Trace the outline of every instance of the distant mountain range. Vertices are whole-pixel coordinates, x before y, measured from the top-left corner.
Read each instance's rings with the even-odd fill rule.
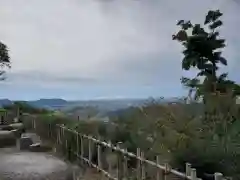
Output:
[[[76,119],[86,119],[93,120],[108,121],[109,118],[118,116],[124,113],[129,110],[129,107],[137,107],[142,106],[146,104],[154,102],[155,103],[162,104],[172,102],[180,102],[181,100],[177,98],[166,99],[168,100],[162,99],[158,100],[148,99],[118,99],[96,100],[87,100],[69,101],[62,99],[41,99],[33,101],[20,101],[26,103],[33,107],[54,110],[59,113],[63,113],[66,116],[73,120]],[[8,99],[0,99],[0,107],[13,104],[15,102]]]
[[[144,99],[118,99],[98,100],[83,100],[69,101],[62,99],[38,99],[40,100],[30,101],[23,101],[25,102],[32,106],[39,108],[43,108],[55,110],[60,110],[67,111],[72,109],[76,107],[95,107],[102,111],[103,110],[112,111],[120,109],[123,109],[132,106],[141,106],[152,100]],[[175,102],[179,102],[180,100],[176,98],[170,98],[172,99],[166,99],[156,100],[154,101],[158,103]],[[14,102],[8,99],[0,99],[0,106],[10,105]]]
[[[12,105],[13,103],[11,100],[7,99],[0,99],[0,107],[5,106]]]
[[[25,102],[35,107],[43,108],[52,109],[58,109],[66,106],[69,102],[65,100],[61,99],[42,99],[38,100],[32,101],[27,101]]]
[[[32,106],[42,108],[52,108],[50,109],[54,108],[61,107],[68,103],[69,102],[61,99],[39,99],[41,100],[31,101],[22,101],[20,102],[25,102]],[[0,99],[0,107],[11,105],[15,102],[8,99]]]

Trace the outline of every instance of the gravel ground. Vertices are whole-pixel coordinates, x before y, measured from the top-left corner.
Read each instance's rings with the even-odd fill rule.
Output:
[[[67,163],[55,154],[51,152],[45,152],[43,153],[37,152],[19,151],[19,140],[17,140],[17,147],[0,148],[0,180],[73,180],[72,175],[74,170],[75,171],[80,180],[96,180],[100,179],[104,180],[100,174],[96,170],[87,167],[81,168],[75,165]]]
[[[47,180],[45,179],[54,180],[68,180],[68,177],[70,173],[71,175],[71,171],[68,164],[52,155],[45,153],[23,152],[17,152],[13,150],[7,149],[6,151],[6,148],[4,152],[0,152],[0,179],[3,180]]]
[[[56,157],[50,152],[45,153],[22,151],[19,150],[19,141],[17,141],[17,147],[0,148],[0,180],[72,180],[71,176],[72,174],[72,166],[60,158]]]

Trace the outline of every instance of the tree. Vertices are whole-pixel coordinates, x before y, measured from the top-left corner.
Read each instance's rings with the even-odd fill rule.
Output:
[[[5,109],[11,111],[15,111],[19,110],[21,114],[22,113],[37,114],[44,114],[51,113],[51,111],[43,108],[37,108],[32,106],[26,102],[24,101],[16,101],[11,105],[7,105],[2,107]]]
[[[0,80],[2,80],[6,79],[2,76],[5,74],[5,70],[4,69],[5,67],[10,68],[11,66],[10,59],[7,46],[1,42],[0,43],[0,68],[1,66],[0,75]]]
[[[219,65],[227,66],[227,61],[222,55],[222,50],[225,46],[225,39],[220,38],[218,28],[222,26],[223,22],[219,19],[223,14],[218,10],[214,11],[210,10],[205,18],[204,25],[206,27],[203,27],[199,24],[193,24],[189,21],[181,20],[176,24],[182,28],[176,34],[172,36],[173,40],[179,41],[184,47],[183,53],[184,57],[182,61],[182,68],[187,71],[193,68],[197,68],[199,71],[195,78],[189,78],[183,77],[181,80],[182,84],[187,87],[190,88],[189,93],[190,97],[193,92],[195,92],[195,100],[202,95],[204,99],[204,93],[211,93],[216,91],[220,91],[222,93],[226,92],[229,87],[234,89],[239,89],[239,85],[234,82],[227,79],[227,73],[224,73],[218,76],[217,72],[219,69]]]

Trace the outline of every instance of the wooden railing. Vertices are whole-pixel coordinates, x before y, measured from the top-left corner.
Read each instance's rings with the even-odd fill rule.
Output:
[[[76,158],[80,161],[82,165],[87,165],[92,167],[96,169],[109,179],[114,180],[125,180],[129,179],[140,180],[152,179],[161,180],[181,179],[194,180],[200,180],[200,178],[197,178],[197,174],[196,169],[191,167],[192,164],[186,163],[186,168],[184,173],[178,171],[173,169],[167,164],[161,165],[159,156],[156,157],[156,161],[150,161],[144,158],[144,153],[138,148],[136,154],[127,151],[126,149],[122,148],[120,144],[114,145],[110,142],[105,142],[95,138],[80,133],[74,130],[68,128],[63,125],[57,125],[55,132],[56,134],[54,138],[51,126],[49,127],[49,131],[48,135],[56,140],[57,147],[63,151],[67,154],[74,154]],[[114,155],[117,157],[117,162],[104,162],[102,157],[105,153],[105,156]],[[214,173],[214,180],[224,180],[223,175],[220,173]],[[128,164],[131,159],[135,159],[136,165],[133,170]],[[151,170],[150,175],[148,170]],[[35,129],[36,126],[34,122]],[[94,155],[95,157],[95,162],[94,159]]]
[[[192,167],[190,163],[186,163],[185,168],[185,172],[180,172],[171,168],[168,164],[161,164],[159,155],[156,157],[156,161],[152,161],[148,160],[144,157],[144,153],[138,147],[135,154],[128,151],[122,147],[120,143],[114,145],[110,142],[105,142],[95,138],[78,132],[63,125],[56,125],[53,127],[49,124],[48,128],[44,130],[45,135],[52,140],[56,145],[56,151],[63,152],[63,154],[69,157],[70,153],[74,155],[74,159],[77,159],[81,165],[86,166],[86,165],[92,167],[96,169],[104,176],[108,179],[115,180],[184,180],[202,180],[197,177],[197,173],[196,169]],[[212,177],[212,179],[217,180],[224,180],[223,173],[215,173]],[[34,130],[38,133],[38,126],[35,119],[33,117],[31,125]],[[103,155],[105,156],[105,160],[112,155],[116,157],[116,161],[104,161]],[[130,164],[132,159],[134,164]]]

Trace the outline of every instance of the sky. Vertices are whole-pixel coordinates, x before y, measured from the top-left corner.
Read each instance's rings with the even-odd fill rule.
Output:
[[[172,40],[171,36],[177,31],[176,21],[181,19],[190,20],[194,23],[202,23],[207,12],[211,9],[220,9],[224,14],[223,18],[224,25],[220,30],[223,37],[227,39],[227,45],[223,54],[228,60],[229,66],[223,70],[228,71],[231,79],[240,82],[240,75],[238,71],[240,66],[240,56],[239,52],[240,42],[239,30],[240,26],[240,0],[183,0],[179,1],[173,0],[50,0],[0,0],[0,41],[8,46],[12,64],[12,68],[7,72],[5,81],[0,82],[0,98],[7,98],[16,100],[29,100],[43,98],[62,98],[71,100],[78,99],[125,98],[160,97],[173,97],[187,95],[187,90],[182,87],[179,79],[183,76],[193,76],[195,72],[185,72],[181,69],[182,47],[178,42]]]

